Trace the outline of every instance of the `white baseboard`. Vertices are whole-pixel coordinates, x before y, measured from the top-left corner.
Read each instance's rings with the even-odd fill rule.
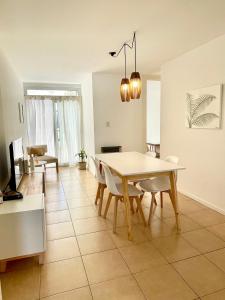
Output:
[[[189,197],[198,202],[218,212],[224,215],[225,215],[225,210],[220,208],[213,204],[208,202],[201,198],[191,193],[179,189],[178,192],[185,195],[185,196]]]

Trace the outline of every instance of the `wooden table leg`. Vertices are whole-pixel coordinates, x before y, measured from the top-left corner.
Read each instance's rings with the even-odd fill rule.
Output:
[[[132,240],[132,234],[131,217],[130,204],[128,192],[128,181],[126,177],[124,177],[122,178],[123,190],[123,194],[124,200],[126,211],[126,218],[128,229],[128,239],[131,240]]]
[[[44,253],[40,254],[38,257],[38,261],[40,265],[44,264]]]
[[[169,174],[171,189],[171,194],[172,198],[171,199],[172,201],[175,214],[177,229],[177,231],[180,231],[179,213],[178,208],[178,201],[177,194],[176,179],[175,172],[173,171]]]

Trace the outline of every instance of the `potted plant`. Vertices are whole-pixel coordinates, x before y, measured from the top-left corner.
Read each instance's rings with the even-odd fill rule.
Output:
[[[79,169],[82,170],[86,170],[86,163],[87,155],[84,149],[81,149],[79,153],[78,153],[75,155],[79,157],[79,163],[78,161],[79,167]]]

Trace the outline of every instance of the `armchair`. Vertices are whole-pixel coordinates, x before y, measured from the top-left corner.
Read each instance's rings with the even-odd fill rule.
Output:
[[[56,169],[58,174],[58,158],[53,156],[46,155],[47,151],[47,145],[33,145],[35,146],[31,146],[27,147],[27,153],[28,155],[32,155],[36,156],[37,160],[40,161],[45,161],[48,163],[46,164],[55,163],[56,165]]]

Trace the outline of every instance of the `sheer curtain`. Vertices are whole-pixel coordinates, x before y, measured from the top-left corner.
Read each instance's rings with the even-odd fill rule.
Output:
[[[58,148],[58,157],[61,164],[66,164],[69,162],[70,165],[75,164],[76,160],[75,154],[79,152],[81,148],[81,132],[80,105],[79,101],[68,99],[63,100],[59,100],[56,102],[58,114],[59,139]]]
[[[49,154],[57,156],[61,165],[71,165],[75,164],[76,160],[75,154],[78,153],[81,148],[81,115],[80,102],[77,97],[69,96],[26,96],[26,103],[28,130],[28,139],[30,145],[41,144],[47,144]]]
[[[56,153],[55,148],[54,122],[54,112],[53,101],[48,98],[44,99],[34,96],[27,96],[26,99],[27,124],[28,139],[29,145],[34,145],[47,144],[48,150],[48,154],[55,156]]]

